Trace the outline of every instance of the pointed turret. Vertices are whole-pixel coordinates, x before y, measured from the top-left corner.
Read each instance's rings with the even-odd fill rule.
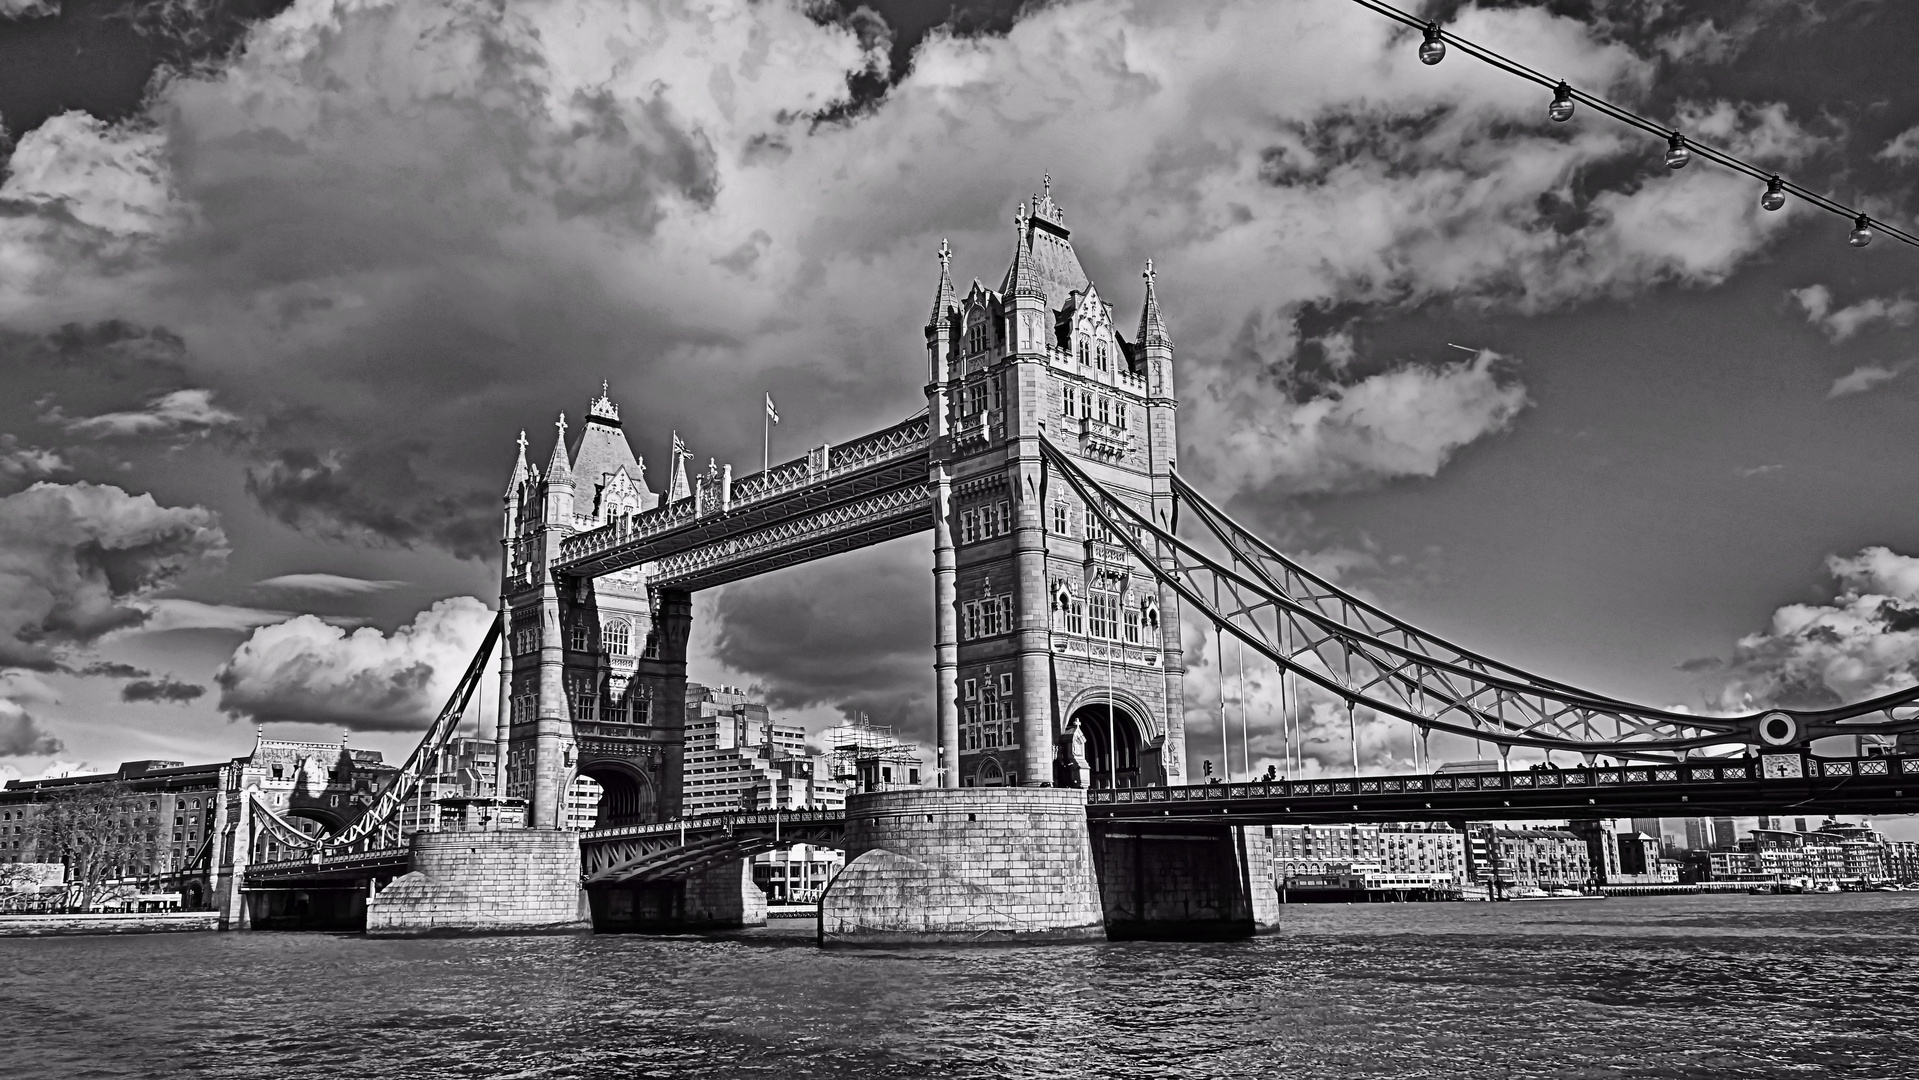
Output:
[[[685,469],[685,461],[690,455],[680,437],[674,431],[671,455],[672,461],[669,489],[665,501],[670,504],[691,497],[691,488]]]
[[[1173,345],[1163,323],[1155,290],[1156,273],[1151,260],[1147,259],[1142,276],[1145,282],[1145,296],[1137,342],[1139,346],[1162,345],[1169,348]]]
[[[554,448],[542,484],[542,492],[545,508],[544,519],[546,527],[563,527],[571,530],[573,524],[574,481],[566,447],[566,414],[561,413],[556,423],[557,434]]]
[[[956,307],[955,291],[951,280],[949,266],[952,252],[946,240],[942,239],[938,254],[940,265],[940,274],[934,302],[928,325],[929,329],[948,325]]]
[[[517,456],[505,492],[505,498],[511,500],[517,497],[523,484],[529,477],[531,473],[526,456],[526,449],[528,442],[524,429],[521,429],[517,441]]]

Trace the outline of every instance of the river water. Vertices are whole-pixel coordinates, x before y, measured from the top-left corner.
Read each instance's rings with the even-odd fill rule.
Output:
[[[0,1077],[670,1077],[1184,1077],[1312,1078],[1325,1077],[1919,1077],[1919,893],[1781,897],[1693,896],[1526,903],[1289,906],[1280,933],[1237,943],[1142,943],[826,952],[813,947],[809,922],[715,938],[580,937],[389,941],[320,934],[203,934],[0,940]]]

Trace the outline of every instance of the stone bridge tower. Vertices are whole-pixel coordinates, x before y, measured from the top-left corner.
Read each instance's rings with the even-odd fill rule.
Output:
[[[569,447],[564,413],[545,472],[528,467],[525,435],[504,499],[500,616],[503,642],[497,735],[501,794],[527,800],[529,827],[564,827],[566,791],[577,776],[592,776],[603,788],[598,825],[654,822],[677,815],[681,800],[681,753],[685,689],[685,644],[692,609],[684,592],[649,590],[645,565],[588,579],[555,574],[563,538],[658,506],[621,425],[620,411],[603,386]]]
[[[1017,212],[1014,254],[997,291],[975,280],[962,296],[953,286],[945,247],[927,338],[935,532],[937,720],[943,786],[1130,786],[1184,782],[1183,655],[1177,598],[1090,518],[1068,485],[1044,466],[1038,441],[1044,436],[1112,491],[1163,523],[1172,520],[1171,472],[1177,450],[1172,345],[1159,310],[1149,262],[1137,335],[1128,340],[1076,256],[1064,216],[1048,189]]]

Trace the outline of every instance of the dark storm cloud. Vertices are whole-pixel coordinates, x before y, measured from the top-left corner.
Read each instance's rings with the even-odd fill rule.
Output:
[[[108,661],[94,661],[76,670],[75,674],[90,677],[141,679],[148,678],[152,674],[144,669],[124,663]]]
[[[245,487],[265,510],[288,525],[319,535],[365,543],[411,546],[430,544],[463,556],[478,557],[498,552],[498,493],[454,478],[430,484],[420,476],[416,464],[430,453],[422,443],[376,444],[366,449],[347,452],[294,448],[277,451],[263,464],[249,468]]]
[[[0,698],[0,757],[47,755],[61,752],[64,748],[63,742],[45,730],[33,715],[13,701]]]
[[[130,703],[152,702],[174,704],[188,704],[198,699],[206,693],[206,687],[196,684],[177,681],[168,676],[157,679],[133,681],[123,686],[120,694],[122,701]]]
[[[163,507],[149,495],[131,495],[117,487],[83,484],[42,484],[0,500],[0,665],[52,670],[60,666],[61,647],[92,642],[109,632],[143,625],[150,615],[135,602],[175,582],[190,569],[224,560],[228,547],[215,515],[201,507]]]
[[[776,708],[837,707],[850,717],[864,711],[873,720],[925,737],[931,734],[933,611],[929,553],[925,539],[917,537],[851,553],[751,582],[726,586],[714,604],[720,624],[713,655],[724,664],[759,678],[767,703]]]

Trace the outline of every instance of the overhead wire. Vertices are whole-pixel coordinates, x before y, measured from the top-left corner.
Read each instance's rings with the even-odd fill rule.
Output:
[[[1433,22],[1418,18],[1381,0],[1352,0],[1355,4],[1422,32],[1427,43],[1436,39],[1494,67],[1553,91],[1556,96],[1563,94],[1619,122],[1669,140],[1675,151],[1681,146],[1700,157],[1767,183],[1769,191],[1783,191],[1854,223],[1853,246],[1862,246],[1871,239],[1869,230],[1864,241],[1857,239],[1861,229],[1876,229],[1908,245],[1919,247],[1919,237],[1862,211],[1790,181],[1774,171],[1760,168],[1730,153],[1692,139],[1679,129],[1668,127],[1596,95],[1572,87],[1567,81],[1550,77],[1504,55],[1462,37]]]

